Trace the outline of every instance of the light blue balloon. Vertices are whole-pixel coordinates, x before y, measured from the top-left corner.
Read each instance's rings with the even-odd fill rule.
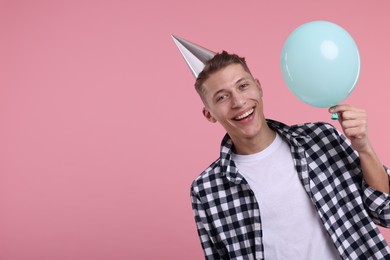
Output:
[[[360,71],[360,58],[358,49],[355,42],[348,32],[341,27],[333,23],[325,21],[313,21],[302,25],[295,29],[288,37],[283,47],[281,57],[281,66],[283,77],[291,91],[300,99],[307,104],[318,107],[330,107],[338,104],[348,97],[353,90],[358,80]]]

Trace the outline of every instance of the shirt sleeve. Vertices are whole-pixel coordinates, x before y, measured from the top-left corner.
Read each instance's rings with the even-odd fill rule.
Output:
[[[192,207],[195,219],[197,229],[200,240],[205,257],[205,259],[230,259],[226,256],[222,255],[221,250],[218,250],[216,245],[215,240],[211,235],[212,229],[212,225],[208,219],[207,214],[201,202],[201,201],[192,188],[191,191],[191,197]]]
[[[381,226],[389,228],[390,226],[390,195],[376,190],[367,184],[363,178],[363,200],[371,215],[375,223]],[[385,170],[390,177],[390,170],[384,166]]]

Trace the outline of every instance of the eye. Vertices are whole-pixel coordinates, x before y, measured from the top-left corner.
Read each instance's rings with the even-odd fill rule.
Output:
[[[220,95],[216,97],[216,102],[220,102],[226,99],[227,99],[228,95],[226,94],[222,94],[224,95]]]
[[[242,83],[244,84],[240,84],[239,87],[240,89],[244,89],[248,87],[250,85],[247,83]]]

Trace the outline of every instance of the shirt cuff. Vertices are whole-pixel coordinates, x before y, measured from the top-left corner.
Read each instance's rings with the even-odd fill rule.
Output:
[[[386,193],[377,190],[372,187],[366,183],[364,179],[363,180],[363,187],[365,202],[366,205],[370,210],[379,214],[387,207],[389,207],[390,201],[390,195]],[[385,169],[388,175],[390,175],[390,170],[385,167]]]

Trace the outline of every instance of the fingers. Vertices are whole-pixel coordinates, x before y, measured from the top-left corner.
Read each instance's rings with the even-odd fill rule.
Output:
[[[347,104],[340,104],[342,105],[337,105],[330,108],[329,111],[331,113],[340,113],[344,115],[344,113],[346,114],[345,116],[356,113],[361,114],[366,114],[365,110],[358,108],[352,106]]]
[[[349,138],[354,149],[359,152],[366,152],[371,150],[371,148],[368,136],[367,125],[367,114],[365,110],[345,104],[330,107],[329,112],[334,113],[338,113],[339,117],[339,121],[345,135],[345,136]]]
[[[362,126],[358,127],[346,128],[344,128],[344,134],[349,138],[355,138],[360,139],[365,137],[366,135],[366,128]]]
[[[364,138],[367,133],[367,114],[365,110],[351,106],[352,105],[343,104],[339,105],[333,107],[329,109],[329,112],[334,113],[338,113],[340,125],[341,125],[346,136],[350,137],[359,138]]]
[[[367,120],[367,114],[365,110],[358,108],[345,104],[341,105],[338,105],[330,108],[329,111],[331,113],[338,113],[339,117],[340,117],[341,121],[354,120],[358,120],[363,122],[360,123],[366,122]]]
[[[343,128],[354,128],[366,125],[367,121],[363,119],[350,119],[352,120],[339,119],[340,123]]]

